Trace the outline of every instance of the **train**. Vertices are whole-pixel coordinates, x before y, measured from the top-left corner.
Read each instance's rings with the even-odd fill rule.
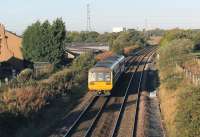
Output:
[[[122,55],[114,55],[112,56],[107,58],[101,61],[97,62],[95,66],[88,71],[88,88],[89,92],[92,92],[96,94],[94,95],[101,96],[107,96],[111,95],[111,91],[122,73],[125,71],[125,57]]]

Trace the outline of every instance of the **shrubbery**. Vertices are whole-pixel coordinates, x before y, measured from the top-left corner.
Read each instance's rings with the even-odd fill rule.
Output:
[[[67,94],[73,87],[79,85],[83,83],[87,80],[87,72],[89,68],[93,65],[94,65],[95,61],[93,54],[89,53],[82,55],[74,61],[71,67],[69,68],[65,68],[62,70],[57,72],[49,77],[48,79],[37,81],[33,84],[26,85],[13,88],[11,87],[6,88],[7,91],[4,91],[3,96],[1,100],[3,102],[1,106],[5,112],[7,111],[14,114],[19,115],[19,114],[28,117],[32,114],[39,111],[42,108],[54,99],[55,97],[60,96],[63,94]],[[24,80],[31,77],[26,77],[31,75],[24,75],[26,76],[21,79]],[[21,75],[25,72],[22,72],[20,76],[23,76]],[[30,70],[28,71],[24,71],[26,72],[30,72]],[[28,74],[30,73],[26,73],[24,74]]]
[[[200,133],[199,126],[200,128],[200,107],[199,109],[200,101],[200,87],[195,87],[191,85],[187,85],[189,86],[185,86],[185,88],[182,88],[182,92],[179,98],[178,112],[176,117],[177,129],[179,129],[179,131],[177,134],[178,137],[199,137]]]
[[[200,101],[200,95],[199,88],[189,82],[184,76],[183,71],[179,70],[180,66],[181,66],[186,62],[190,61],[193,57],[191,53],[194,46],[193,35],[194,34],[189,31],[174,30],[166,33],[161,43],[161,46],[159,50],[159,62],[158,64],[160,73],[161,85],[161,91],[162,96],[160,96],[161,100],[161,106],[163,106],[164,118],[167,130],[169,136],[178,137],[196,137],[200,135],[200,129],[199,131],[200,123],[200,111],[199,107]]]
[[[33,78],[33,70],[31,69],[25,69],[21,71],[17,76],[17,81],[21,82],[25,82]]]

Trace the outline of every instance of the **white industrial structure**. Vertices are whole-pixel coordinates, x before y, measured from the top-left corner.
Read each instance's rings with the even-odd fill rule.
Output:
[[[124,27],[114,27],[113,30],[113,32],[117,33],[118,32],[125,32],[126,30],[126,28]]]

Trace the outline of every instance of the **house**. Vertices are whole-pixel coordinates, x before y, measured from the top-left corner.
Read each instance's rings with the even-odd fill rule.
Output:
[[[0,73],[4,73],[4,70],[1,69],[9,70],[8,69],[11,71],[13,70],[20,71],[22,68],[23,70],[23,57],[21,49],[22,47],[22,38],[14,33],[6,30],[4,26],[5,25],[0,24],[0,63],[2,64],[6,64],[6,67],[1,65],[0,71],[2,72]]]

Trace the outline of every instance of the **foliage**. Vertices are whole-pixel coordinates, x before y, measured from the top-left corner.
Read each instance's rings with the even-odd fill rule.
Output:
[[[31,79],[32,79],[33,75],[33,70],[28,68],[23,70],[17,75],[17,81],[21,82],[25,82]]]
[[[73,88],[80,85],[82,83],[87,79],[87,71],[93,64],[94,66],[95,61],[94,57],[92,53],[87,53],[82,55],[73,62],[71,67],[69,68],[64,68],[64,69],[53,74],[47,79],[38,81],[31,85],[31,84],[13,88],[12,87],[8,88],[5,89],[8,91],[4,91],[3,96],[4,97],[0,100],[3,102],[3,109],[1,110],[7,111],[16,115],[21,115],[27,117],[29,117],[39,111],[56,97],[61,95],[63,94],[67,94]]]
[[[165,30],[160,29],[158,28],[155,29],[147,31],[149,32],[147,33],[151,35],[149,36],[163,36],[165,34]]]
[[[172,29],[174,30],[170,30],[166,31],[166,33],[164,35],[162,40],[161,41],[160,45],[163,46],[172,41],[176,39],[189,39],[193,42],[195,43],[193,44],[197,43],[194,41],[198,41],[199,40],[198,36],[199,38],[199,34],[197,32],[190,30]]]
[[[38,21],[30,26],[26,29],[23,35],[23,42],[22,40],[23,49],[22,49],[24,57],[27,60],[29,60],[34,62],[39,61],[46,61],[51,63],[55,65],[58,65],[63,61],[64,51],[65,42],[66,38],[66,34],[64,22],[63,23],[62,19],[57,19],[51,24],[47,21],[46,21],[42,23],[39,21]]]
[[[96,61],[93,54],[91,53],[86,53],[81,55],[76,59],[74,60],[71,67],[70,68],[75,71],[76,75],[74,77],[75,81],[80,84],[81,82],[82,81],[87,79],[87,70],[92,67],[95,63]]]
[[[189,57],[191,57],[189,53],[191,52],[193,47],[193,43],[190,40],[186,39],[176,39],[178,40],[174,40],[164,46],[160,47],[159,51],[160,59],[159,64],[161,69],[165,69],[168,66],[175,66],[177,64],[182,65],[182,63],[186,61],[188,59],[192,59]]]
[[[78,42],[85,42],[89,43],[93,42],[97,42],[97,38],[99,35],[99,33],[94,31],[90,32],[83,31],[81,32],[71,31],[73,32],[67,32],[67,43]]]
[[[112,33],[104,32],[106,33],[100,34],[96,32],[68,32],[67,35],[67,41],[68,43],[75,42],[92,42],[107,43],[110,47],[110,49],[114,52],[119,54],[123,54],[123,49],[126,47],[137,44],[138,45],[142,47],[146,45],[145,38],[142,32],[136,31],[138,30],[131,29],[126,32]]]
[[[191,53],[195,43],[193,39],[196,34],[190,31],[174,30],[173,31],[167,32],[162,40],[161,45],[159,49],[159,62],[158,64],[160,73],[162,92],[168,92],[168,97],[173,97],[173,99],[162,96],[161,99],[161,103],[165,104],[165,107],[161,109],[163,109],[165,113],[163,114],[165,118],[167,130],[169,135],[176,137],[195,137],[199,136],[200,132],[199,128],[200,124],[200,118],[199,114],[200,114],[198,107],[200,102],[200,96],[199,87],[190,84],[188,80],[184,76],[182,70],[178,70],[178,66],[182,66],[184,64],[192,58]],[[173,112],[174,115],[171,116],[172,111],[168,112],[169,107],[175,107],[170,109],[174,111]],[[175,101],[172,104],[166,103],[171,101]]]
[[[200,87],[194,87],[190,86],[181,90],[183,90],[183,91],[179,98],[178,115],[177,113],[176,119],[177,127],[179,130],[178,135],[176,136],[183,137],[198,137],[200,134],[200,128],[199,130],[200,124],[200,111],[199,107],[200,103]]]
[[[118,37],[114,40],[112,45],[111,47],[112,51],[114,51],[116,53],[120,54],[124,52],[124,48],[132,45],[139,45],[140,47],[144,47],[146,45],[145,38],[142,33],[138,32],[140,31],[132,30],[128,30],[130,31],[124,32],[119,33]]]
[[[3,102],[6,110],[13,113],[17,115],[21,114],[25,116],[27,116],[32,113],[35,112],[37,112],[40,108],[46,104],[45,100],[46,92],[41,92],[37,87],[27,86],[29,87],[24,87],[20,88],[10,89],[6,92],[4,93],[3,98]]]

